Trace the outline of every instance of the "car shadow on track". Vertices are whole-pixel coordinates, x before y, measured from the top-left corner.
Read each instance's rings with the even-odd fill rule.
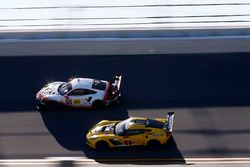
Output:
[[[85,144],[86,140],[85,136],[89,129],[97,123],[102,120],[123,120],[128,118],[128,113],[124,105],[119,105],[103,111],[97,111],[87,110],[89,111],[72,110],[44,111],[40,112],[45,125],[50,132],[55,138],[60,145],[65,148],[72,151],[82,151],[86,158],[87,157],[93,159],[98,162],[107,164],[111,163],[122,164],[146,164],[181,164],[186,163],[182,155],[177,146],[173,137],[169,140],[168,144],[164,145],[160,150],[148,150],[143,147],[118,148],[102,151],[93,150]]]
[[[144,165],[149,164],[147,165],[158,164],[185,164],[185,161],[175,142],[174,137],[171,137],[166,145],[163,145],[160,149],[156,150],[149,150],[144,147],[126,147],[118,148],[102,151],[97,151],[90,148],[85,148],[85,155],[90,158],[94,159],[98,162],[100,163],[111,164],[137,164]]]
[[[60,144],[65,148],[71,150],[81,150],[84,148],[85,140],[85,136],[89,129],[97,123],[103,120],[116,120],[125,119],[129,117],[126,111],[122,109],[124,107],[118,106],[111,110],[107,109],[102,111],[86,110],[86,111],[70,109],[61,109],[54,111],[42,111],[40,112],[44,122],[47,128]]]

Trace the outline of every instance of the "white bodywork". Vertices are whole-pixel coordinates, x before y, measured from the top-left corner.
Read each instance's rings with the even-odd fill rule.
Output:
[[[36,96],[36,99],[41,101],[41,105],[44,101],[52,101],[69,106],[76,107],[82,107],[91,108],[93,103],[95,100],[99,100],[104,101],[105,96],[107,92],[108,87],[110,83],[108,81],[100,80],[96,80],[88,78],[75,78],[68,82],[53,82],[48,84],[39,91]],[[64,91],[66,92],[60,92],[59,86],[60,88],[64,85],[61,84],[70,84],[71,89],[67,90]],[[103,87],[102,86],[102,90],[93,88],[93,83],[100,83],[100,82],[107,86]],[[84,94],[80,93],[81,94],[75,94],[75,92],[80,90],[81,91],[85,91],[88,93]]]

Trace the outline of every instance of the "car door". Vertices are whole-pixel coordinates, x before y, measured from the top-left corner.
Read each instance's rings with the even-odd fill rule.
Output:
[[[96,92],[88,89],[76,89],[72,90],[72,91],[68,93],[68,95],[66,99],[71,106],[75,106],[76,107],[80,106],[87,107],[91,106],[91,102],[93,94],[97,93]]]
[[[145,139],[145,130],[141,129],[128,129],[130,130],[126,130],[126,132],[124,134],[123,138],[122,138],[124,145],[131,146],[140,145],[144,145]]]

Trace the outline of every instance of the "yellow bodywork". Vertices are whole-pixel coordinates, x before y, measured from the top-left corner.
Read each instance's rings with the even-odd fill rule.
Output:
[[[171,135],[171,131],[170,133],[166,128],[167,119],[150,119],[152,123],[153,122],[157,123],[161,127],[155,127],[149,126],[147,120],[150,120],[149,119],[142,117],[131,117],[126,120],[122,121],[112,121],[104,120],[95,125],[94,127],[90,129],[86,136],[87,140],[87,143],[91,148],[96,149],[97,143],[101,141],[103,142],[103,141],[107,143],[109,148],[119,147],[124,146],[138,146],[136,145],[147,146],[147,142],[154,140],[158,141],[159,144],[166,144]],[[126,125],[125,131],[124,134],[117,134],[117,132],[115,132],[115,128],[117,124],[122,123],[120,122],[125,122],[124,125]]]

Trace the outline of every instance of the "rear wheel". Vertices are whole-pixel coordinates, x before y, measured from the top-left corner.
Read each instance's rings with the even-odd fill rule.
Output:
[[[97,150],[106,150],[110,148],[108,143],[104,141],[98,141],[95,146]]]
[[[117,105],[121,104],[122,100],[121,96],[118,96],[118,98],[116,102]]]
[[[97,100],[93,102],[92,107],[92,108],[96,110],[100,110],[104,109],[105,106],[103,101],[99,100]]]
[[[152,149],[153,150],[162,148],[161,147],[161,143],[157,140],[152,140],[148,141],[148,142],[146,146],[148,149]]]

